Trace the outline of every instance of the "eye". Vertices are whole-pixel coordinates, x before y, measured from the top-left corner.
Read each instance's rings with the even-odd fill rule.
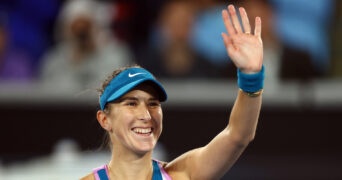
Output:
[[[134,101],[131,101],[124,103],[128,106],[136,106],[138,104]]]
[[[149,103],[149,106],[152,107],[159,107],[160,106],[160,102],[158,101],[153,101]]]

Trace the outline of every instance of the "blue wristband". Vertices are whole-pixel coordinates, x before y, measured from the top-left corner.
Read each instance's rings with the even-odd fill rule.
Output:
[[[263,89],[264,81],[264,66],[262,66],[262,68],[260,72],[253,74],[246,74],[240,71],[240,69],[237,70],[238,84],[239,88],[243,90],[244,92],[253,93]]]

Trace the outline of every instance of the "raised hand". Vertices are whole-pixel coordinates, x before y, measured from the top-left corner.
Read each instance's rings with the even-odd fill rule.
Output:
[[[232,60],[236,67],[240,69],[244,73],[250,74],[251,73],[256,73],[260,71],[262,66],[263,58],[263,45],[261,37],[261,18],[256,16],[255,21],[255,26],[254,33],[251,32],[251,26],[249,22],[247,14],[244,8],[240,6],[239,10],[242,22],[242,25],[239,20],[234,6],[229,4],[228,8],[222,11],[222,15],[225,26],[227,30],[228,34],[222,32],[222,35],[227,52],[229,56]]]

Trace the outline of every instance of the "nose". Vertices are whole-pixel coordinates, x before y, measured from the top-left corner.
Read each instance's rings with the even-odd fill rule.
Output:
[[[145,105],[141,105],[139,109],[138,118],[140,120],[151,120],[151,115],[149,110],[147,106]]]

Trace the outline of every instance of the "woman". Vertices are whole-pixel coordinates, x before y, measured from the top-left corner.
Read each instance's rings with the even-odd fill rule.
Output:
[[[238,70],[238,84],[240,88],[230,116],[228,126],[209,143],[205,146],[188,152],[168,163],[163,163],[152,159],[152,152],[162,130],[162,109],[160,103],[167,99],[166,92],[160,83],[145,69],[137,67],[132,67],[115,71],[112,78],[107,80],[103,85],[104,89],[100,96],[100,103],[101,109],[97,113],[97,118],[101,126],[108,132],[112,146],[112,157],[109,163],[98,169],[81,179],[123,179],[127,180],[162,179],[178,179],[183,180],[190,179],[209,180],[221,178],[236,161],[248,144],[254,137],[261,106],[264,70],[262,65],[263,57],[263,47],[261,37],[261,19],[256,16],[254,34],[251,34],[251,28],[244,8],[239,8],[242,20],[241,25],[233,5],[229,5],[227,10],[222,10],[223,21],[229,34],[221,33],[228,53]]]

